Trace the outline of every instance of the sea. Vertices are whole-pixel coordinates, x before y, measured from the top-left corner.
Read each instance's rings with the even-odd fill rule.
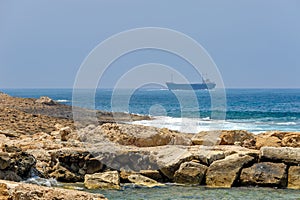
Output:
[[[94,104],[91,105],[90,100],[85,97],[85,91],[82,92],[82,98],[77,98],[75,104],[78,106],[100,110],[111,111],[118,111],[152,116],[155,120],[147,121],[138,121],[133,123],[158,127],[163,127],[184,132],[195,133],[201,131],[221,129],[224,130],[246,130],[256,134],[261,132],[277,130],[282,131],[300,131],[300,89],[225,89],[225,102],[222,102],[221,110],[216,109],[212,111],[212,99],[213,93],[219,91],[208,91],[204,90],[196,91],[178,91],[174,92],[164,89],[148,89],[138,89],[133,92],[125,89],[120,92],[116,92],[112,89],[97,89],[95,93]],[[47,96],[60,103],[68,105],[72,105],[72,89],[2,89],[0,90],[12,96],[34,98],[38,98],[41,96]],[[212,115],[216,116],[218,112],[220,117],[213,117]]]
[[[80,94],[81,98],[72,99],[73,89],[1,89],[1,91],[15,97],[38,98],[41,96],[47,96],[60,103],[68,105],[74,105],[87,108],[109,111],[118,111],[152,116],[153,120],[131,122],[131,123],[149,126],[162,127],[189,133],[196,133],[200,131],[213,130],[245,130],[257,134],[268,131],[300,131],[300,89],[225,89],[225,98],[221,98],[221,102],[213,99],[219,93],[218,89],[210,91],[203,90],[199,91],[170,91],[166,89],[152,88],[141,88],[136,90],[129,90],[123,89],[117,92],[112,89],[83,90]],[[254,188],[210,189],[203,187],[168,186],[160,188],[147,188],[125,187],[120,191],[109,190],[98,191],[110,199],[300,199],[300,190],[295,190],[268,188]],[[96,95],[92,102],[85,94],[93,92]]]

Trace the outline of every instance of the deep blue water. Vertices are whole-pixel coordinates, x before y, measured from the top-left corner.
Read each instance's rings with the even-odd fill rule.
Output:
[[[158,116],[158,118],[150,122],[136,122],[141,124],[162,127],[166,127],[179,130],[183,127],[187,127],[187,123],[191,122],[198,125],[196,130],[183,129],[184,131],[195,132],[200,130],[219,129],[243,129],[255,132],[260,132],[268,130],[282,130],[295,131],[300,130],[300,89],[226,89],[226,122],[221,122],[212,118],[212,107],[210,92],[206,91],[200,91],[192,92],[184,91],[172,92],[168,90],[143,89],[137,90],[131,95],[126,89],[112,97],[112,90],[108,89],[98,89],[97,91],[94,105],[96,109],[109,111],[113,110],[146,115]],[[2,89],[2,91],[13,96],[38,98],[41,96],[48,96],[57,101],[68,105],[72,105],[72,89]],[[82,98],[75,104],[84,107],[90,107],[83,91]],[[217,108],[214,113],[223,112]],[[192,95],[196,95],[197,101],[195,102]],[[130,97],[127,103],[126,97]],[[116,103],[112,104],[112,99]]]

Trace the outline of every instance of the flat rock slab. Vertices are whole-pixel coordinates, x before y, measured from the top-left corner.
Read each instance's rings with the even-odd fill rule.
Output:
[[[286,187],[287,180],[287,176],[286,172],[287,166],[283,163],[279,163],[264,162],[260,163],[257,163],[252,166],[248,168],[243,169],[241,173],[240,180],[241,184],[249,186],[250,185],[261,186],[282,187],[280,188]]]
[[[31,184],[23,183],[19,183],[1,180],[0,181],[0,199],[7,200],[13,199],[28,200],[26,199],[35,200],[52,200],[56,199],[63,200],[71,200],[69,199],[78,200],[102,200],[106,199],[103,195],[99,194],[94,194],[81,191],[71,190],[59,188],[49,187],[40,186]]]
[[[229,156],[224,159],[213,162],[211,166],[208,169],[206,176],[206,183],[208,187],[224,188],[228,188],[233,186],[233,185],[237,180],[239,176],[239,174],[243,166],[247,165],[253,161],[254,157],[247,155],[234,154]]]
[[[85,175],[85,177],[84,184],[87,189],[120,189],[120,177],[118,172],[116,171],[107,171],[107,172],[91,174],[90,176],[89,174]]]
[[[293,189],[300,189],[300,166],[292,166],[289,168],[288,175],[288,188]]]
[[[300,148],[286,147],[262,147],[260,150],[260,154],[261,160],[265,161],[269,161],[282,162],[290,164],[300,164]]]
[[[159,183],[156,181],[152,179],[139,174],[133,174],[128,176],[128,180],[132,183],[133,183],[139,186],[149,187],[153,187],[164,186],[164,184]]]

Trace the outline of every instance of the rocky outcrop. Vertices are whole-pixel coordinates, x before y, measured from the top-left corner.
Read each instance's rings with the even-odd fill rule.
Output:
[[[260,158],[261,156],[261,160],[279,162],[283,162],[289,164],[300,164],[300,148],[283,147],[279,148],[273,147],[262,147],[260,151],[261,153]]]
[[[84,184],[87,189],[120,189],[120,177],[118,172],[116,171],[107,171],[107,172],[91,174],[92,175],[86,174],[84,180]]]
[[[19,183],[1,180],[0,181],[0,199],[5,200],[13,200],[11,199],[18,200],[52,200],[56,199],[63,200],[68,200],[72,199],[81,200],[102,200],[106,199],[103,195],[99,194],[94,194],[81,191],[70,190],[58,188],[53,188],[35,185],[24,183]]]
[[[162,145],[190,145],[191,143],[190,138],[186,135],[181,134],[177,132],[166,129],[160,129],[158,128],[139,125],[121,124],[115,124],[107,123],[99,126],[92,130],[89,127],[86,131],[93,134],[88,137],[94,136],[95,137],[100,136],[108,139],[112,142],[117,143],[121,145],[133,145],[139,147],[164,146]]]
[[[300,189],[300,166],[291,166],[288,171],[288,186],[286,186],[290,189]]]
[[[240,180],[242,185],[250,185],[278,187],[286,187],[287,181],[286,171],[287,167],[285,164],[281,163],[261,162],[263,163],[257,163],[252,166],[248,168],[243,169],[241,173]]]
[[[221,187],[228,188],[233,186],[237,181],[239,177],[240,172],[244,166],[248,165],[255,160],[254,159],[253,157],[246,155],[234,154],[224,158],[226,159],[216,161],[211,164],[208,169],[206,176],[206,185],[210,187]]]
[[[99,160],[95,158],[87,151],[80,149],[75,150],[74,148],[72,149],[67,148],[55,151],[51,154],[51,164],[52,168],[48,172],[49,176],[55,178],[60,181],[65,182],[72,182],[83,181],[86,174],[90,174],[102,171],[104,166]]]
[[[36,103],[48,105],[55,105],[56,103],[50,98],[46,96],[43,96],[41,97],[35,101]]]
[[[221,133],[220,138],[221,138],[220,145],[237,145],[248,148],[255,148],[256,141],[254,136],[255,135],[246,131],[240,130],[231,130],[225,131],[224,129]]]
[[[38,173],[38,172],[35,167],[36,161],[36,160],[33,156],[14,147],[11,147],[5,146],[3,150],[6,150],[6,152],[0,152],[0,179],[15,181],[20,181],[29,178],[34,173]]]
[[[153,187],[164,186],[164,184],[159,183],[156,181],[152,179],[139,174],[133,174],[128,176],[128,180],[132,183],[134,183],[136,185],[146,187]]]
[[[300,132],[293,132],[289,133],[286,133],[283,138],[281,142],[282,146],[287,147],[300,147]]]
[[[274,131],[270,131],[255,136],[256,140],[256,148],[259,149],[262,147],[268,147],[266,146],[273,147],[300,147],[300,132],[286,132]]]
[[[202,181],[206,173],[208,167],[204,165],[200,164],[196,162],[190,161],[192,162],[186,162],[181,164],[179,169],[175,172],[174,179],[174,180],[176,183],[189,184],[193,184],[197,185],[201,184]]]

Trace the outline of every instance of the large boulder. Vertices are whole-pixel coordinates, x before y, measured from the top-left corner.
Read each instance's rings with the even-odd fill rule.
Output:
[[[132,183],[134,183],[136,185],[146,187],[151,187],[164,186],[164,184],[159,183],[156,181],[152,179],[139,174],[133,174],[128,176],[128,180]]]
[[[31,184],[23,183],[19,183],[1,180],[0,181],[0,199],[3,200],[9,200],[13,199],[20,200],[55,200],[53,199],[66,200],[72,199],[81,200],[102,200],[106,199],[103,195],[99,194],[94,194],[81,191],[71,190],[59,188],[51,187],[40,186]]]
[[[200,164],[196,162],[190,161],[192,162],[186,162],[181,164],[179,169],[175,172],[174,179],[174,180],[176,183],[189,184],[201,184],[202,181],[206,173],[208,167],[204,165]]]
[[[300,189],[300,166],[292,166],[289,168],[288,175],[288,188],[291,189]]]
[[[107,123],[98,127],[93,131],[95,136],[99,135],[100,136],[107,138],[111,141],[123,145],[132,145],[140,147],[147,147],[167,145],[192,145],[188,134],[184,134],[174,131],[165,128],[161,129],[153,127],[138,125]]]
[[[262,147],[260,150],[260,154],[261,160],[266,161],[284,162],[290,164],[300,164],[300,148],[284,147],[279,148],[273,147]]]
[[[234,154],[229,156],[224,159],[213,162],[209,167],[206,176],[206,182],[207,186],[212,187],[228,188],[233,186],[235,182],[237,182],[241,170],[244,166],[248,165],[252,162],[254,161],[254,157],[247,155]]]
[[[118,172],[116,171],[109,171],[101,173],[89,174],[85,175],[84,184],[87,189],[120,189],[120,177]]]
[[[287,181],[287,177],[286,170],[287,166],[283,163],[282,163],[261,162],[263,163],[257,163],[250,167],[246,168],[243,169],[241,173],[240,180],[241,184],[244,185],[249,186],[247,185],[267,186],[286,187]]]

